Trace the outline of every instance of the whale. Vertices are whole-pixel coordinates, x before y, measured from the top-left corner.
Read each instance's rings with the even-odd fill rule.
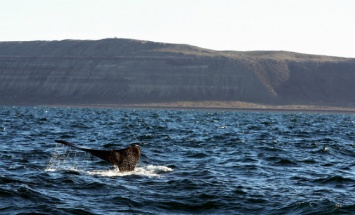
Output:
[[[78,146],[72,143],[62,140],[55,140],[56,143],[60,143],[89,153],[108,162],[112,164],[118,168],[120,172],[134,171],[135,168],[139,160],[141,153],[140,146],[136,144],[133,144],[126,148],[117,150],[100,150],[84,148]]]

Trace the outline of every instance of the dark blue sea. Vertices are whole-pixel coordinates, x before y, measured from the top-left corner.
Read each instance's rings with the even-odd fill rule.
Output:
[[[266,112],[238,112],[178,110],[91,109],[87,108],[8,107],[0,107],[0,214],[202,214],[355,214],[355,115],[345,114],[286,113]],[[121,149],[133,143],[139,143],[142,151],[142,156],[134,172],[124,173],[107,163],[84,152],[55,143],[56,139],[66,140],[85,148],[98,149]]]

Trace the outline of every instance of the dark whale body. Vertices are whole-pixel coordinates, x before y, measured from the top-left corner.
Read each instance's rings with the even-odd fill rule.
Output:
[[[125,171],[133,171],[135,168],[136,164],[137,164],[141,154],[140,147],[137,145],[132,145],[124,149],[118,150],[100,150],[88,149],[79,147],[72,143],[62,140],[55,140],[55,142],[70,146],[89,153],[102,159],[118,167],[120,171],[124,172]]]

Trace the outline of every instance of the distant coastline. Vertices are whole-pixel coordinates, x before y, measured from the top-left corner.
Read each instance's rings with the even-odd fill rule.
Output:
[[[355,59],[303,54],[284,51],[216,51],[188,45],[162,43],[125,39],[105,39],[96,41],[84,40],[10,42],[0,42],[0,105],[45,106],[90,106],[94,107],[174,109],[216,109],[220,110],[281,111],[353,112],[355,108]]]
[[[335,107],[325,106],[303,105],[289,105],[279,106],[256,104],[252,103],[238,102],[193,102],[190,101],[186,102],[157,103],[131,104],[71,104],[67,105],[63,104],[57,105],[52,104],[50,105],[36,105],[34,106],[49,107],[56,107],[79,108],[97,108],[120,109],[138,109],[155,110],[153,109],[162,110],[196,110],[229,111],[252,112],[296,112],[319,113],[334,113],[351,114],[355,114],[355,108]]]

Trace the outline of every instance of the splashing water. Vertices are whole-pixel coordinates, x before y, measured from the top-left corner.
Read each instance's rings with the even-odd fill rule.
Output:
[[[87,170],[93,167],[89,164],[94,162],[91,155],[89,153],[83,152],[78,151],[67,146],[64,146],[58,143],[55,148],[51,158],[45,170],[45,171],[52,172],[59,171],[63,170],[76,172],[91,175],[110,177],[118,177],[123,176],[136,175],[152,177],[160,177],[162,173],[170,172],[174,169],[164,166],[156,166],[152,165],[142,166],[141,167],[137,166],[134,171],[124,172],[120,172],[117,167],[111,167],[110,169],[100,170]]]
[[[116,168],[112,170],[103,170],[89,171],[85,172],[88,173],[90,175],[94,175],[111,177],[115,177],[133,175],[138,175],[152,177],[160,177],[161,175],[161,173],[170,172],[174,170],[170,168],[165,166],[161,166],[147,165],[149,166],[141,167],[136,167],[134,171],[128,172],[118,172],[120,171]]]

